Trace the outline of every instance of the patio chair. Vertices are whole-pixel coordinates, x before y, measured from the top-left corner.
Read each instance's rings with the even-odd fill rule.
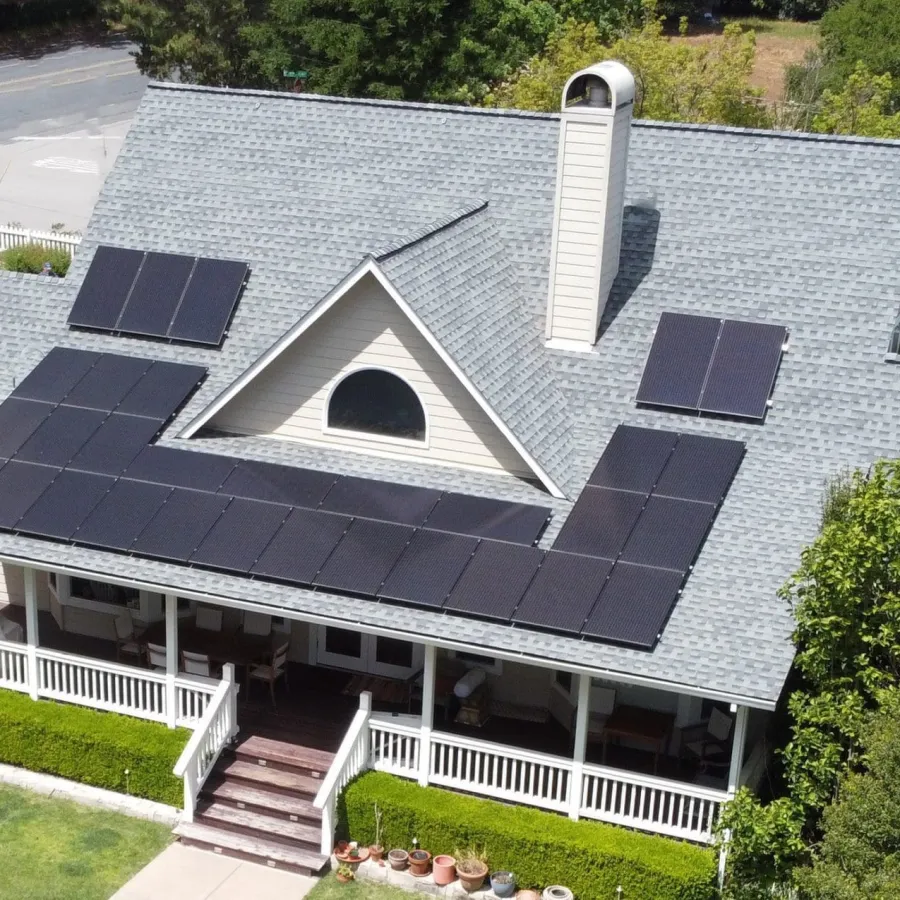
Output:
[[[210,631],[221,632],[223,623],[223,611],[220,609],[215,609],[201,606],[197,608],[195,623],[197,628]]]
[[[707,720],[689,725],[680,729],[682,750],[687,752],[692,758],[700,762],[701,772],[711,767],[721,767],[728,758],[730,751],[730,739],[733,726],[733,718],[715,707]]]
[[[267,636],[271,634],[272,628],[272,615],[250,612],[245,612],[243,619],[242,630],[244,634],[256,636]]]
[[[289,643],[286,641],[276,649],[272,655],[270,663],[262,665],[251,666],[248,675],[248,697],[250,680],[255,679],[268,682],[273,706],[275,707],[274,685],[277,679],[284,676],[286,686],[288,682],[286,667],[288,649]]]
[[[205,654],[183,650],[181,653],[183,671],[187,674],[192,675],[198,675],[208,677],[212,677],[213,674],[209,656]]]
[[[146,643],[147,662],[149,667],[155,670],[161,670],[165,671],[167,666],[166,659],[166,647],[151,643]]]
[[[123,613],[115,617],[114,622],[116,637],[116,652],[117,660],[121,660],[124,655],[140,659],[142,655],[141,647],[136,638],[134,624],[130,613]]]

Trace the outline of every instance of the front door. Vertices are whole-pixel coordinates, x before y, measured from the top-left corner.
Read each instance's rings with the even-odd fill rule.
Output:
[[[422,645],[393,638],[364,634],[353,631],[325,626],[318,628],[316,660],[320,664],[393,678],[405,678],[414,674],[423,665],[424,651]]]

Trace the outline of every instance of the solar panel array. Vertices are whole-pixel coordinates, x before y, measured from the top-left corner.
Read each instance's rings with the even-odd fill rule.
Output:
[[[661,315],[637,395],[638,403],[704,413],[759,419],[764,417],[776,376],[788,331],[782,326],[665,312]]]
[[[122,334],[215,346],[220,345],[249,273],[249,267],[243,262],[211,259],[167,253],[145,252],[101,245],[97,249],[69,316],[68,323],[73,326]]]
[[[152,441],[205,375],[204,368],[60,348],[53,350],[0,406],[0,529],[302,586],[652,649],[742,458],[743,443],[626,426],[618,427],[550,551],[535,547],[550,517],[547,508],[161,446]]]

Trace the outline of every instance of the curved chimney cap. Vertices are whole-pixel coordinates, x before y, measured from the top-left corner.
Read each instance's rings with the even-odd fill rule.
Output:
[[[621,106],[634,101],[635,93],[634,77],[628,68],[621,63],[614,61],[605,61],[589,67],[574,74],[565,85],[562,96],[562,111],[574,107],[581,109],[605,109],[614,111]]]

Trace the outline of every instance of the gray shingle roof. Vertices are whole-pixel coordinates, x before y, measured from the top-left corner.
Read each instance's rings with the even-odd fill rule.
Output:
[[[576,492],[620,421],[746,440],[749,450],[661,641],[651,653],[488,624],[355,600],[1,534],[0,554],[290,608],[307,614],[359,620],[590,669],[768,703],[778,697],[791,660],[789,612],[775,594],[816,532],[823,481],[840,468],[895,454],[900,440],[900,367],[883,360],[890,331],[900,306],[900,274],[894,254],[900,235],[900,144],[749,132],[732,129],[635,123],[631,143],[622,261],[595,352],[586,355],[546,350],[533,371],[554,373],[568,422],[568,450],[553,425],[542,437],[540,415],[521,424],[545,457],[568,471],[568,487]],[[211,376],[176,424],[186,424],[297,321],[368,253],[409,239],[476,202],[489,205],[381,263],[431,318],[431,327],[477,371],[481,351],[456,334],[429,271],[416,271],[415,259],[448,277],[486,270],[510,310],[517,299],[539,335],[546,294],[558,130],[558,116],[171,87],[151,87],[95,211],[85,243],[66,282],[0,274],[0,384],[9,389],[55,344],[92,347],[209,365]],[[221,352],[66,331],[64,318],[98,242],[248,259],[254,271]],[[790,345],[776,383],[773,407],[763,425],[637,409],[633,400],[655,324],[664,309],[776,322],[791,329]],[[268,440],[222,438],[188,441],[188,446],[523,500],[547,500],[534,486],[501,475],[444,469]],[[481,285],[459,283],[454,297],[475,309],[495,296]],[[542,544],[551,543],[571,504],[552,500],[555,516]],[[459,261],[483,230],[477,258]],[[525,399],[509,388],[508,410]]]

